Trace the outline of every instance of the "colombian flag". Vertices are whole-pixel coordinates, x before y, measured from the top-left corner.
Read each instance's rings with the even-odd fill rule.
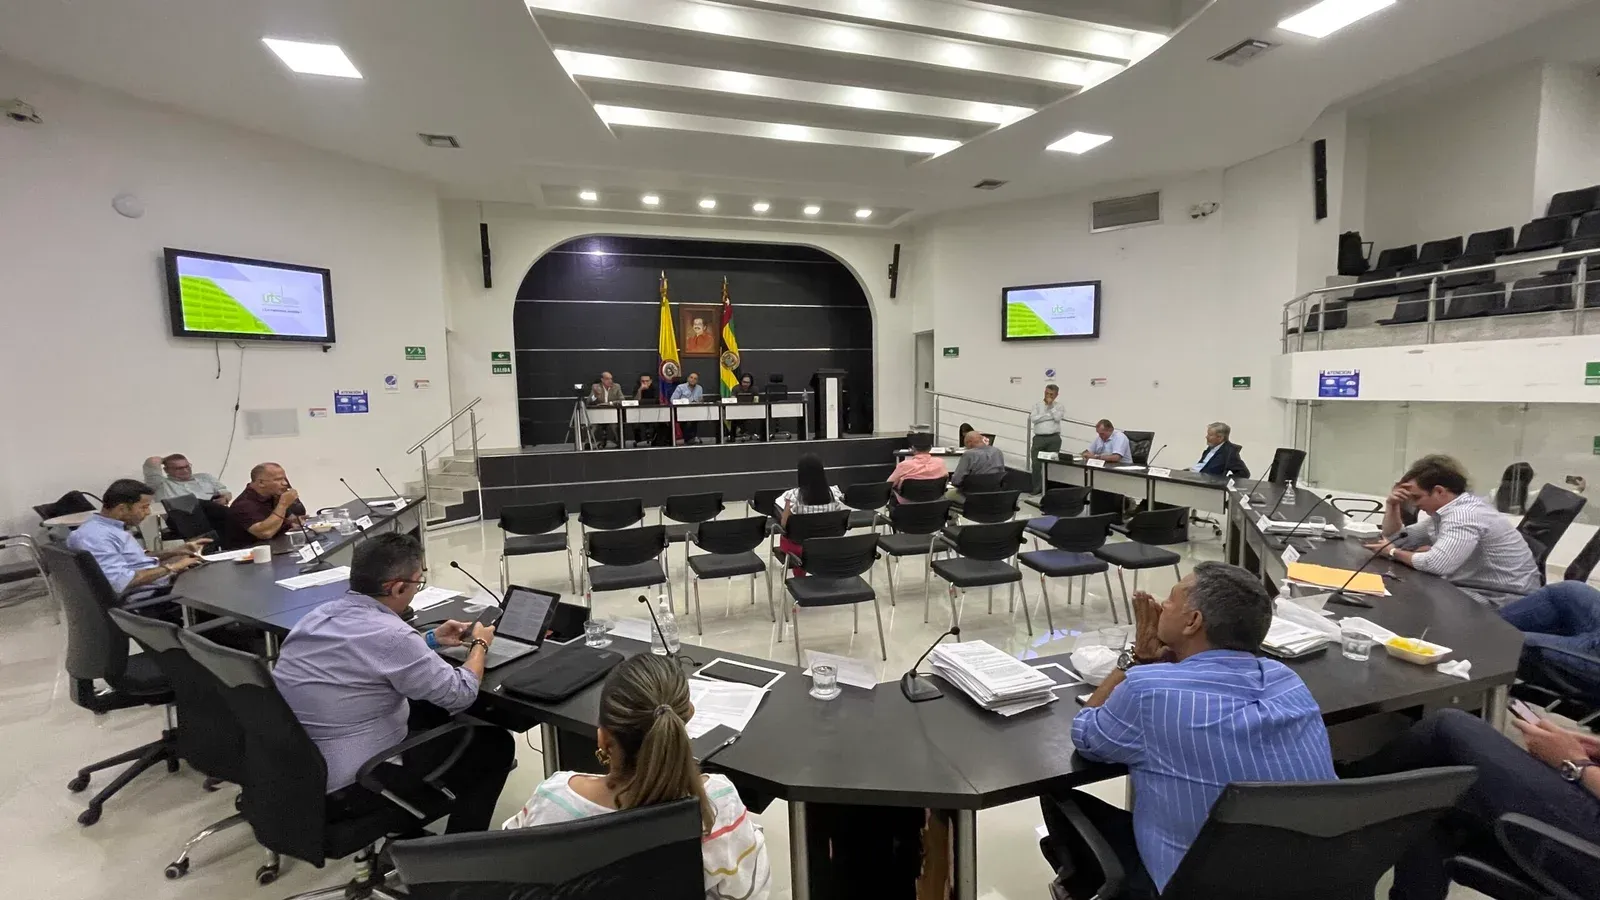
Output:
[[[731,396],[740,379],[739,369],[740,357],[732,320],[732,310],[728,290],[728,284],[725,276],[722,291],[722,327],[721,334],[722,352],[720,358],[720,392],[723,397]]]
[[[664,405],[669,403],[673,386],[680,377],[681,369],[671,311],[668,299],[668,283],[663,270],[660,281],[660,309],[658,346],[659,402]]]

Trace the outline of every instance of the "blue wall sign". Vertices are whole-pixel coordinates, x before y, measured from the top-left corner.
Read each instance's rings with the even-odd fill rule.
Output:
[[[364,414],[369,412],[369,392],[364,391],[334,391],[334,414]]]
[[[1352,369],[1344,370],[1324,370],[1319,373],[1318,398],[1358,399],[1360,392],[1360,371]]]

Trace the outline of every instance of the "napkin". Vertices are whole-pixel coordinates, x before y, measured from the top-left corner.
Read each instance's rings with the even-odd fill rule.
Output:
[[[1075,649],[1071,655],[1073,667],[1089,684],[1097,686],[1106,678],[1115,667],[1120,652],[1109,647],[1092,645]]]
[[[1437,664],[1435,668],[1442,674],[1453,676],[1466,680],[1470,680],[1470,671],[1471,663],[1467,660],[1457,660]]]

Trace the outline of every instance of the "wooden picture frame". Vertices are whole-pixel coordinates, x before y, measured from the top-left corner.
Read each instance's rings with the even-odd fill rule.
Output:
[[[679,304],[679,332],[682,341],[681,355],[686,358],[719,358],[720,351],[721,307],[712,305],[697,305]],[[693,326],[696,319],[702,322],[702,331],[697,334]]]

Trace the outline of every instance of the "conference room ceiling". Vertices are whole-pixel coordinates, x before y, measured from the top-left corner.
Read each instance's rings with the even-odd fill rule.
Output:
[[[1568,0],[1405,0],[1318,41],[1275,27],[1314,0],[840,0],[274,0],[27,0],[0,5],[0,52],[25,63],[171,107],[427,178],[448,198],[527,203],[602,219],[739,220],[738,227],[887,228],[942,211],[1232,165],[1296,141],[1326,108],[1533,28],[1600,38],[1600,4]],[[262,44],[263,37],[338,44],[362,78],[294,74]],[[1240,68],[1209,58],[1249,37],[1280,45]],[[1113,138],[1081,155],[1045,149],[1075,131]],[[454,135],[460,149],[428,148],[418,133]],[[996,191],[972,188],[991,177],[1008,183]]]

